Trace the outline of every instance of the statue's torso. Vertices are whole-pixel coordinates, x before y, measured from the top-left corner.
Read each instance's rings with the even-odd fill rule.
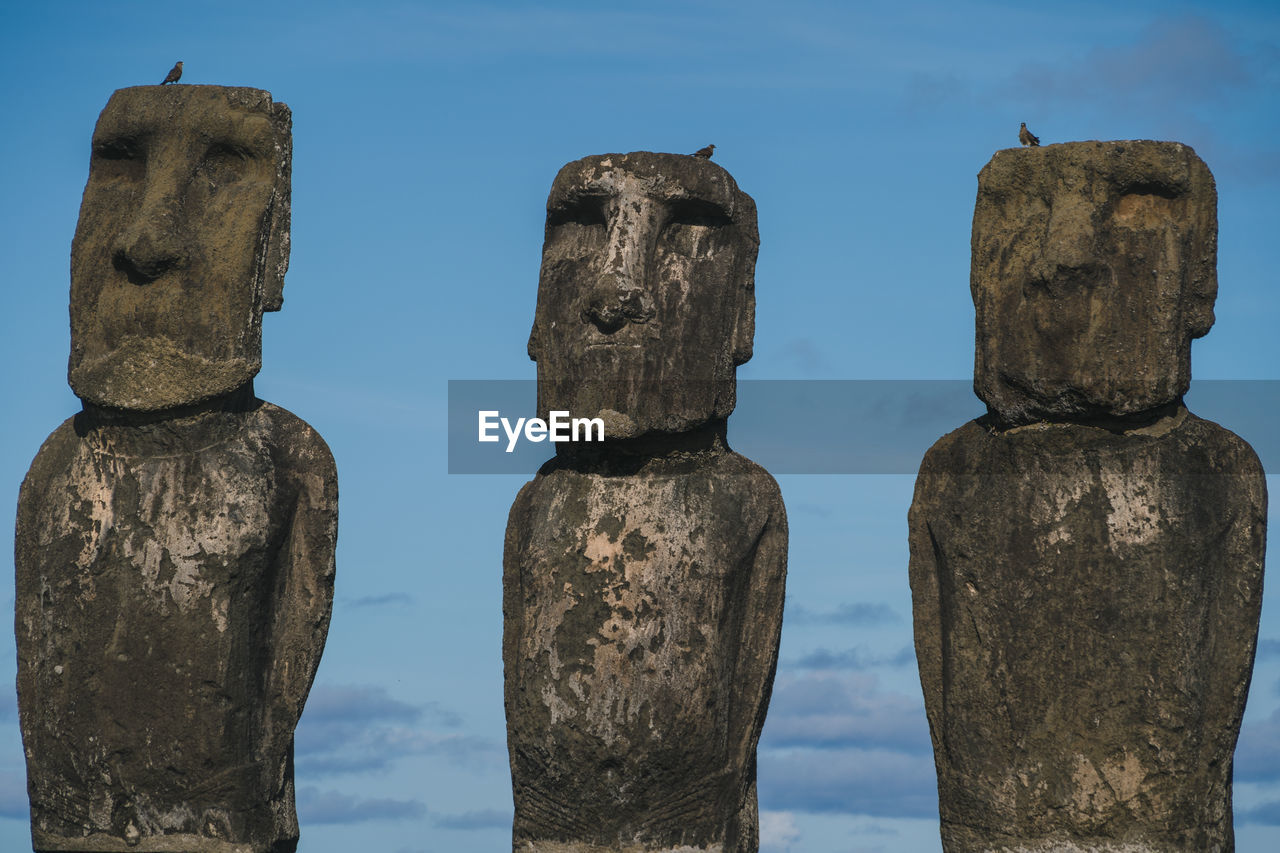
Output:
[[[571,810],[574,815],[535,820],[543,829],[603,819],[584,834],[606,839],[611,831],[664,834],[683,823],[692,843],[718,815],[723,829],[724,802],[742,796],[741,767],[753,753],[764,711],[745,671],[761,666],[742,638],[758,628],[769,636],[775,656],[786,562],[772,553],[761,568],[757,551],[768,527],[786,529],[781,503],[771,477],[743,458],[730,455],[719,464],[657,475],[605,476],[562,469],[538,476],[518,497],[508,530],[506,651],[508,720],[518,801],[546,803],[545,811]],[[773,585],[772,612],[751,611],[752,586]],[[635,803],[644,803],[645,818],[634,822]]]
[[[1260,599],[1265,487],[1256,458],[1239,439],[1214,425],[1186,414],[1185,422],[1161,436],[1118,435],[1064,424],[993,435],[974,422],[939,441],[924,462],[912,512],[912,579],[922,676],[942,781],[944,822],[981,824],[1015,836],[1072,832],[1119,838],[1161,824],[1169,841],[1229,817],[1230,758],[1242,711]],[[1191,814],[1206,785],[1218,789],[1214,814]]]
[[[26,751],[40,760],[31,774],[33,825],[53,849],[84,849],[55,840],[95,834],[136,840],[180,832],[233,840],[246,834],[246,823],[272,819],[264,814],[285,792],[282,776],[292,740],[280,744],[280,723],[269,719],[268,683],[277,643],[277,600],[285,580],[281,555],[289,550],[300,482],[276,446],[302,434],[333,465],[323,444],[302,422],[267,403],[252,412],[225,414],[213,428],[150,430],[141,438],[131,426],[98,426],[79,436],[73,418],[52,435],[36,459],[20,499],[17,622],[23,732]]]

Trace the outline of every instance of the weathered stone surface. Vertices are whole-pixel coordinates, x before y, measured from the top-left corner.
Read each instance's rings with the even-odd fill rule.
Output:
[[[751,358],[754,329],[754,267],[759,241],[754,203],[725,170],[699,157],[638,152],[589,157],[566,165],[556,177],[550,194],[536,318],[529,343],[529,354],[538,364],[538,407],[543,418],[549,410],[566,410],[583,417],[604,416],[608,436],[631,437],[651,431],[677,432],[729,415],[735,406],[735,367]]]
[[[981,172],[973,222],[971,284],[978,328],[974,388],[993,413],[1012,424],[1038,420],[1137,415],[1181,398],[1190,383],[1190,341],[1209,332],[1216,293],[1216,190],[1211,173],[1191,149],[1175,142],[1128,141],[1075,143],[999,151]]]
[[[539,363],[539,408],[607,418],[605,445],[565,445],[520,493],[510,513],[504,556],[504,654],[507,722],[515,804],[513,850],[537,853],[753,853],[759,848],[754,759],[776,665],[784,596],[787,538],[786,515],[777,485],[763,469],[727,448],[724,427],[734,399],[734,366],[750,356],[756,236],[754,206],[719,166],[686,156],[637,153],[589,158],[564,167],[552,190],[538,312],[529,352]]]
[[[1229,848],[1231,760],[1251,670],[1260,604],[1265,523],[1264,478],[1256,457],[1239,438],[1182,410],[1157,426],[1125,434],[1077,424],[1032,425],[1001,433],[974,421],[934,445],[921,468],[911,515],[911,571],[918,655],[937,759],[945,847],[949,851],[986,850],[1044,840],[1146,844],[1138,849],[1203,851]]]
[[[1186,411],[1180,400],[1189,378],[1189,341],[1211,325],[1213,292],[1212,178],[1188,148],[1170,143],[1083,143],[998,153],[982,173],[974,227],[973,294],[978,311],[976,387],[990,413],[939,440],[922,462],[910,516],[910,570],[918,660],[938,772],[943,845],[946,851],[1232,851],[1231,766],[1252,667],[1260,608],[1266,513],[1265,477],[1252,449],[1233,434]],[[1133,253],[1144,251],[1156,274],[1139,275]]]
[[[298,834],[293,791],[293,734],[323,648],[333,596],[337,485],[333,459],[322,439],[302,420],[253,396],[263,308],[278,308],[287,253],[288,109],[258,90],[176,86],[116,92],[95,131],[94,158],[73,252],[71,381],[85,408],[57,429],[40,450],[20,490],[16,541],[18,692],[36,851],[276,853],[295,850]]]
[[[94,133],[90,170],[72,249],[70,386],[82,400],[109,407],[151,412],[195,403],[239,388],[261,369],[261,312],[279,310],[289,251],[291,146],[291,111],[259,89],[174,85],[118,89],[102,112]]]
[[[325,636],[331,592],[337,481],[329,451],[311,427],[280,408],[249,398],[240,406],[146,423],[87,411],[66,422],[46,442],[27,477],[20,499],[17,589],[21,708],[37,850],[109,850],[108,838],[133,850],[270,850],[277,839],[298,837],[292,801],[292,738]]]

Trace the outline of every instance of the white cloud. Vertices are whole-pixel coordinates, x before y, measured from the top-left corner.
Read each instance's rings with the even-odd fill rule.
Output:
[[[802,836],[796,824],[794,815],[790,812],[768,811],[761,811],[759,817],[760,842],[762,853],[786,853],[791,850],[791,844],[799,840]]]
[[[344,824],[380,820],[399,820],[425,817],[427,808],[419,801],[382,798],[361,799],[335,790],[321,791],[312,787],[304,787],[297,790],[297,808],[300,820],[303,824]]]
[[[372,686],[325,686],[313,690],[295,736],[298,773],[305,776],[380,770],[409,755],[439,755],[457,764],[472,765],[478,761],[500,761],[506,755],[503,746],[489,739],[456,732],[439,732],[436,728],[457,729],[463,721],[456,713],[433,702],[420,705],[409,704],[391,697],[384,688]]]
[[[1234,773],[1236,781],[1245,782],[1268,783],[1280,780],[1280,708],[1276,708],[1265,721],[1245,724],[1241,730],[1235,756]]]
[[[922,697],[879,692],[875,676],[857,673],[816,671],[802,674],[781,673],[776,680],[761,748],[808,747],[856,747],[893,750],[916,754],[932,754]]]
[[[916,660],[914,649],[909,645],[901,647],[896,653],[889,655],[876,652],[866,652],[860,646],[837,652],[821,647],[801,657],[790,664],[791,668],[817,670],[865,670],[881,667],[898,668],[914,664]]]
[[[851,748],[847,749],[828,749],[762,750],[759,756],[759,778],[760,800],[765,807],[802,812],[897,817],[935,818],[938,814],[936,779],[932,755],[910,755],[884,750]]]
[[[831,611],[813,611],[801,605],[794,605],[789,602],[786,612],[786,619],[790,624],[809,625],[826,625],[871,626],[896,623],[901,621],[900,615],[885,603],[871,603],[861,602],[841,604]]]

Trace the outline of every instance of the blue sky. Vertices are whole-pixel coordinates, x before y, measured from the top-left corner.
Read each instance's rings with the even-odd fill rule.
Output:
[[[525,348],[534,308],[546,194],[560,165],[588,154],[636,150],[690,152],[708,143],[760,209],[756,356],[738,375],[755,379],[968,379],[974,347],[967,258],[977,171],[1026,124],[1046,142],[1136,138],[1179,140],[1197,149],[1219,181],[1220,239],[1218,326],[1192,350],[1196,378],[1280,380],[1280,239],[1280,8],[1273,3],[1081,2],[1066,4],[922,2],[497,2],[233,3],[6,4],[0,14],[1,138],[0,373],[0,483],[12,509],[20,480],[44,437],[79,407],[66,385],[68,258],[96,117],[114,88],[155,83],[181,58],[187,82],[264,87],[294,109],[293,250],[283,313],[267,316],[258,395],[303,416],[326,437],[340,466],[341,506],[337,599],[329,644],[297,740],[302,853],[332,853],[370,846],[393,853],[493,852],[508,845],[510,806],[501,699],[501,545],[507,510],[524,477],[447,475],[447,379],[532,379]],[[902,475],[780,475],[791,519],[789,599],[777,684],[758,764],[766,852],[937,851],[936,799],[928,735],[912,656],[905,532],[913,477]],[[1269,591],[1237,771],[1237,833],[1241,852],[1280,848],[1280,601]],[[12,696],[0,696],[0,850],[27,844],[22,758]],[[11,524],[0,524],[0,599],[12,602]],[[12,682],[14,653],[9,634],[0,635],[0,681]],[[1199,409],[1194,410],[1231,428],[1231,412]],[[824,441],[821,424],[796,424]]]

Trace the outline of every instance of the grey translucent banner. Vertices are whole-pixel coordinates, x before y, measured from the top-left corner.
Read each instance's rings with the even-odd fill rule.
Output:
[[[731,447],[776,474],[916,474],[923,454],[938,438],[986,411],[967,380],[742,380],[737,383],[738,406],[729,421],[728,436]],[[519,420],[537,417],[535,380],[450,380],[448,395],[448,457],[450,474],[517,474],[530,476],[556,452],[551,440],[531,441],[522,428],[516,441],[510,438]],[[1194,382],[1185,402],[1192,412],[1236,432],[1255,448],[1266,470],[1280,472],[1280,440],[1276,435],[1280,412],[1280,380],[1203,380]],[[498,413],[487,416],[489,441],[479,442],[481,412]],[[571,429],[567,419],[561,426],[562,433]]]

